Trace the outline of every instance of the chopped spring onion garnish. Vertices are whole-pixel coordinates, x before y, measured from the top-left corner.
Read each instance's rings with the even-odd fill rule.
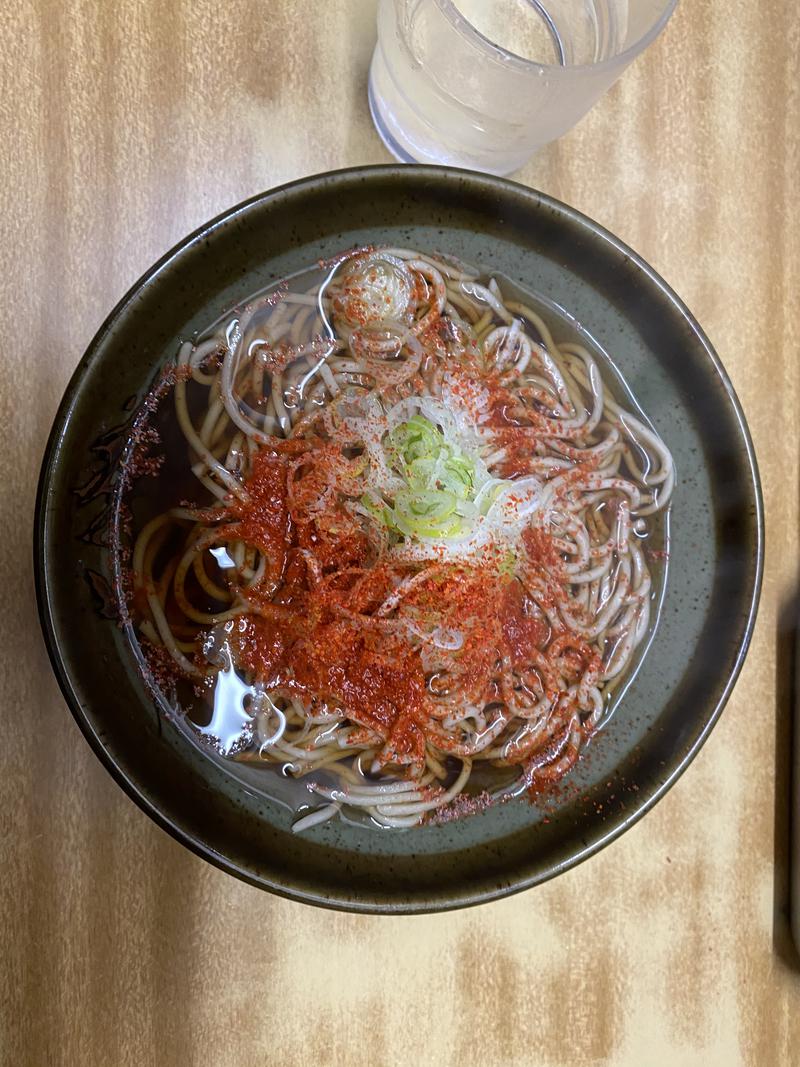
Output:
[[[423,415],[415,414],[409,419],[398,424],[386,434],[383,445],[388,465],[403,481],[402,487],[397,489],[390,503],[373,491],[366,493],[360,503],[390,530],[401,536],[435,540],[462,537],[470,533],[480,518],[485,517],[502,491],[510,482],[488,477],[480,460],[467,454],[439,427]]]

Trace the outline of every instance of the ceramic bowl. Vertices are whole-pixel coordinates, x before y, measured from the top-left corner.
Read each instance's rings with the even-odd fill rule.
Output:
[[[35,532],[38,601],[43,631],[64,696],[87,740],[122,787],[156,822],[205,859],[255,885],[308,903],[371,912],[421,912],[471,905],[536,885],[593,854],[633,824],[671,787],[704,742],[723,707],[742,664],[754,622],[762,568],[762,511],[755,458],[743,414],[726,373],[698,324],[665,282],[631,250],[595,223],[555,200],[505,180],[443,168],[390,166],[354,169],[308,178],[261,195],[221,215],[181,242],[139,280],[111,313],[78,365],[57,414],[42,466]],[[176,345],[248,294],[287,274],[348,247],[368,242],[444,250],[510,277],[569,310],[607,350],[676,459],[678,483],[673,502],[670,570],[662,616],[652,646],[616,713],[569,778],[570,786],[543,805],[519,800],[452,823],[396,832],[332,821],[299,836],[290,832],[290,812],[237,780],[158,715],[135,669],[108,598],[108,556],[102,521],[108,502],[110,444]]]

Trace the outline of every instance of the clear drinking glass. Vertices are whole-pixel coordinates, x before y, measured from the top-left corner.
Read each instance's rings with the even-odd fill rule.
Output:
[[[541,146],[565,133],[580,119],[665,26],[678,0],[379,0],[378,39],[370,70],[369,97],[374,123],[386,146],[400,161],[450,164],[504,175],[520,167]]]

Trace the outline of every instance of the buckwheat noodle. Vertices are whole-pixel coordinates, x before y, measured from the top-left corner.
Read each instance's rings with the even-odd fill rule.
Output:
[[[646,540],[654,514],[666,508],[676,479],[671,454],[650,426],[617,403],[591,351],[573,340],[556,342],[541,314],[453,259],[400,248],[360,249],[326,263],[312,284],[283,284],[232,311],[201,339],[182,345],[174,373],[174,409],[186,446],[186,467],[208,501],[200,507],[177,499],[138,531],[131,551],[129,607],[138,638],[155,662],[159,654],[214,707],[211,723],[196,730],[230,759],[278,765],[305,782],[318,806],[294,822],[294,830],[307,829],[347,810],[359,809],[383,827],[406,827],[464,812],[559,779],[572,767],[650,631],[652,592]],[[480,768],[491,768],[478,795],[470,781]]]

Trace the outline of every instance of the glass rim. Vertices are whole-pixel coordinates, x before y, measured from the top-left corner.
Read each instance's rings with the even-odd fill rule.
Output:
[[[665,0],[662,12],[648,30],[623,50],[597,62],[574,64],[544,63],[528,59],[495,43],[478,29],[456,7],[453,0],[433,0],[450,22],[454,29],[467,39],[476,41],[488,51],[491,59],[502,61],[505,66],[510,65],[522,71],[576,71],[599,70],[622,61],[628,62],[647,47],[662,31],[678,4],[678,0]]]

